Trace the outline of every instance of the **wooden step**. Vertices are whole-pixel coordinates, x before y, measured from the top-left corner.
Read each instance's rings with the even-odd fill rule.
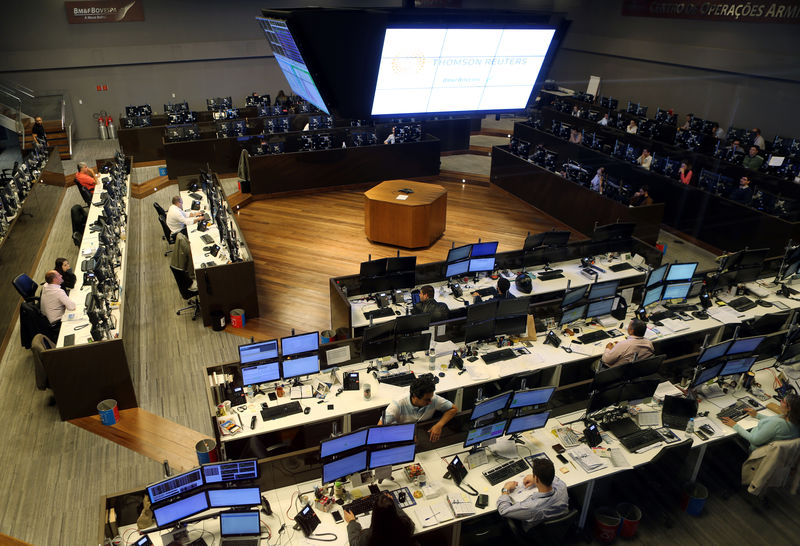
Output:
[[[31,544],[9,536],[2,533],[0,533],[0,545],[7,546],[32,546]]]
[[[489,176],[472,173],[446,170],[440,170],[439,176],[441,180],[460,183],[464,180],[468,184],[473,184],[483,186],[488,186],[489,182]]]
[[[232,210],[235,211],[242,208],[248,204],[253,201],[253,196],[249,193],[244,193],[237,191],[228,196],[227,200]]]
[[[171,180],[166,176],[159,176],[137,185],[132,185],[131,190],[131,196],[139,199],[150,195],[156,192],[160,188],[178,183],[177,181]]]

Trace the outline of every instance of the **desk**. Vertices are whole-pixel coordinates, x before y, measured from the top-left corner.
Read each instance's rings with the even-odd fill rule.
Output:
[[[407,248],[429,247],[444,233],[446,223],[447,193],[443,186],[407,180],[387,180],[365,192],[365,230],[367,238],[371,241]],[[413,193],[401,193],[406,189],[412,190]]]

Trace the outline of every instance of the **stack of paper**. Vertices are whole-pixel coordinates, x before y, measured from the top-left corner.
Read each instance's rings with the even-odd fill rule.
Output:
[[[736,324],[741,323],[740,314],[734,309],[727,306],[721,307],[712,307],[707,310],[709,316],[722,323],[729,324],[734,323]]]
[[[658,328],[662,329],[666,328],[672,332],[677,332],[690,329],[688,325],[685,321],[678,319],[670,319],[672,318],[662,320],[662,326]]]
[[[441,499],[434,502],[417,505],[414,510],[417,519],[423,527],[428,527],[454,519],[453,513],[446,499]]]
[[[607,464],[599,457],[586,445],[582,444],[567,451],[569,455],[578,466],[588,473],[591,473],[602,469],[607,468]]]
[[[453,512],[457,518],[474,514],[476,510],[474,504],[469,499],[466,494],[462,492],[456,493],[448,493],[447,499]]]

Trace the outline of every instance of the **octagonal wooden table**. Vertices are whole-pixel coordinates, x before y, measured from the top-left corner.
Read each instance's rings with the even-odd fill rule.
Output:
[[[365,229],[367,238],[371,241],[407,248],[418,248],[430,246],[444,233],[446,221],[447,190],[439,185],[406,180],[387,180],[365,192]],[[410,189],[413,193],[400,192],[404,189]]]

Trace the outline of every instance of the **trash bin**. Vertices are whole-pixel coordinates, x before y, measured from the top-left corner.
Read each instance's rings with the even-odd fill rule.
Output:
[[[642,515],[640,508],[630,503],[620,503],[615,507],[621,519],[619,530],[619,536],[623,538],[629,538],[634,536],[638,528]]]
[[[610,507],[599,507],[595,512],[595,521],[594,538],[601,542],[610,543],[615,539],[621,519],[619,515],[615,509]]]
[[[221,311],[213,311],[210,313],[211,319],[211,323],[213,331],[221,331],[225,329],[226,323],[225,314]]]
[[[216,441],[212,439],[204,439],[196,443],[196,453],[200,465],[212,462],[217,462],[218,458],[216,448]]]
[[[117,401],[112,399],[107,399],[100,402],[97,406],[97,408],[102,424],[108,426],[116,424],[119,419],[119,413]]]
[[[232,310],[230,314],[230,319],[232,327],[237,328],[243,328],[245,324],[245,310],[238,308]]]
[[[706,487],[698,483],[689,483],[684,486],[682,508],[689,514],[695,516],[699,516],[703,509],[705,503],[708,497],[708,491]]]
[[[336,335],[334,331],[332,330],[325,330],[321,332],[321,344],[325,344],[329,343],[335,339]]]

